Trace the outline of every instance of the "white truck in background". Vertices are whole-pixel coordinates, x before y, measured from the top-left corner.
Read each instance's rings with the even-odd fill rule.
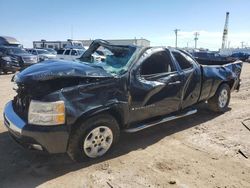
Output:
[[[83,53],[84,53],[85,49],[83,48],[68,48],[64,49],[61,49],[57,51],[57,59],[70,60],[74,61],[79,58],[80,58]]]

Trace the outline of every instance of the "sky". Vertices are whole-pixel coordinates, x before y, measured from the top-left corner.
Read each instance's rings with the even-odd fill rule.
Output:
[[[110,39],[145,38],[151,41],[151,45],[156,46],[175,46],[175,36],[174,29],[180,29],[178,36],[178,47],[194,47],[194,32],[199,32],[198,47],[208,48],[215,50],[221,48],[222,38],[222,34],[224,26],[226,12],[230,11],[228,41],[230,41],[230,47],[241,47],[241,42],[250,47],[250,16],[249,12],[250,4],[250,0],[147,0],[93,0],[89,1],[85,0],[43,0],[39,1],[31,0],[0,0],[0,35],[11,36],[16,38],[26,47],[32,47],[32,41],[44,39],[47,40],[66,40],[72,38],[75,40],[86,39]]]

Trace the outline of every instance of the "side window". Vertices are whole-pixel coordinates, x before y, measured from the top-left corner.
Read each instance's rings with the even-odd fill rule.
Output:
[[[185,55],[182,54],[178,52],[173,51],[175,52],[172,52],[172,53],[174,56],[179,65],[182,70],[188,69],[193,67],[191,62],[189,61],[188,60],[185,56]]]
[[[32,50],[31,52],[33,55],[37,55],[36,50]]]
[[[60,55],[64,53],[64,51],[65,50],[61,49],[57,51],[57,54]]]
[[[78,54],[76,50],[72,50],[71,53],[72,56],[77,56]]]
[[[141,75],[150,75],[162,73],[171,72],[173,71],[173,67],[171,59],[169,55],[166,51],[161,51],[159,52],[155,52],[157,53],[153,54],[144,61],[141,66],[141,70],[140,71]]]
[[[65,55],[69,55],[70,54],[70,50],[66,50],[64,54]]]

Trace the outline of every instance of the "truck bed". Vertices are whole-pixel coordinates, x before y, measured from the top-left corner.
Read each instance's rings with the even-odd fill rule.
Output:
[[[233,62],[229,60],[210,59],[196,58],[195,58],[199,64],[204,65],[223,65],[228,64]]]
[[[200,100],[198,101],[206,100],[212,97],[215,93],[219,85],[224,82],[227,82],[232,90],[238,90],[239,88],[240,80],[240,76],[243,63],[242,61],[234,61],[236,62],[228,63],[224,62],[224,65],[222,61],[221,63],[220,61],[221,65],[216,64],[217,62],[212,63],[215,65],[209,64],[210,65],[199,64],[201,65],[202,77],[202,87],[201,91]]]

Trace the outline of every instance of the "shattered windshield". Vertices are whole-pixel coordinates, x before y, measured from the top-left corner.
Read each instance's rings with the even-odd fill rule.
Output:
[[[109,73],[114,75],[121,74],[126,71],[130,60],[136,50],[136,47],[128,46],[124,46],[107,45],[103,46],[99,46],[96,50],[95,48],[91,53],[86,55],[86,56],[80,59],[85,62],[86,62],[92,66],[97,66],[102,68]]]

